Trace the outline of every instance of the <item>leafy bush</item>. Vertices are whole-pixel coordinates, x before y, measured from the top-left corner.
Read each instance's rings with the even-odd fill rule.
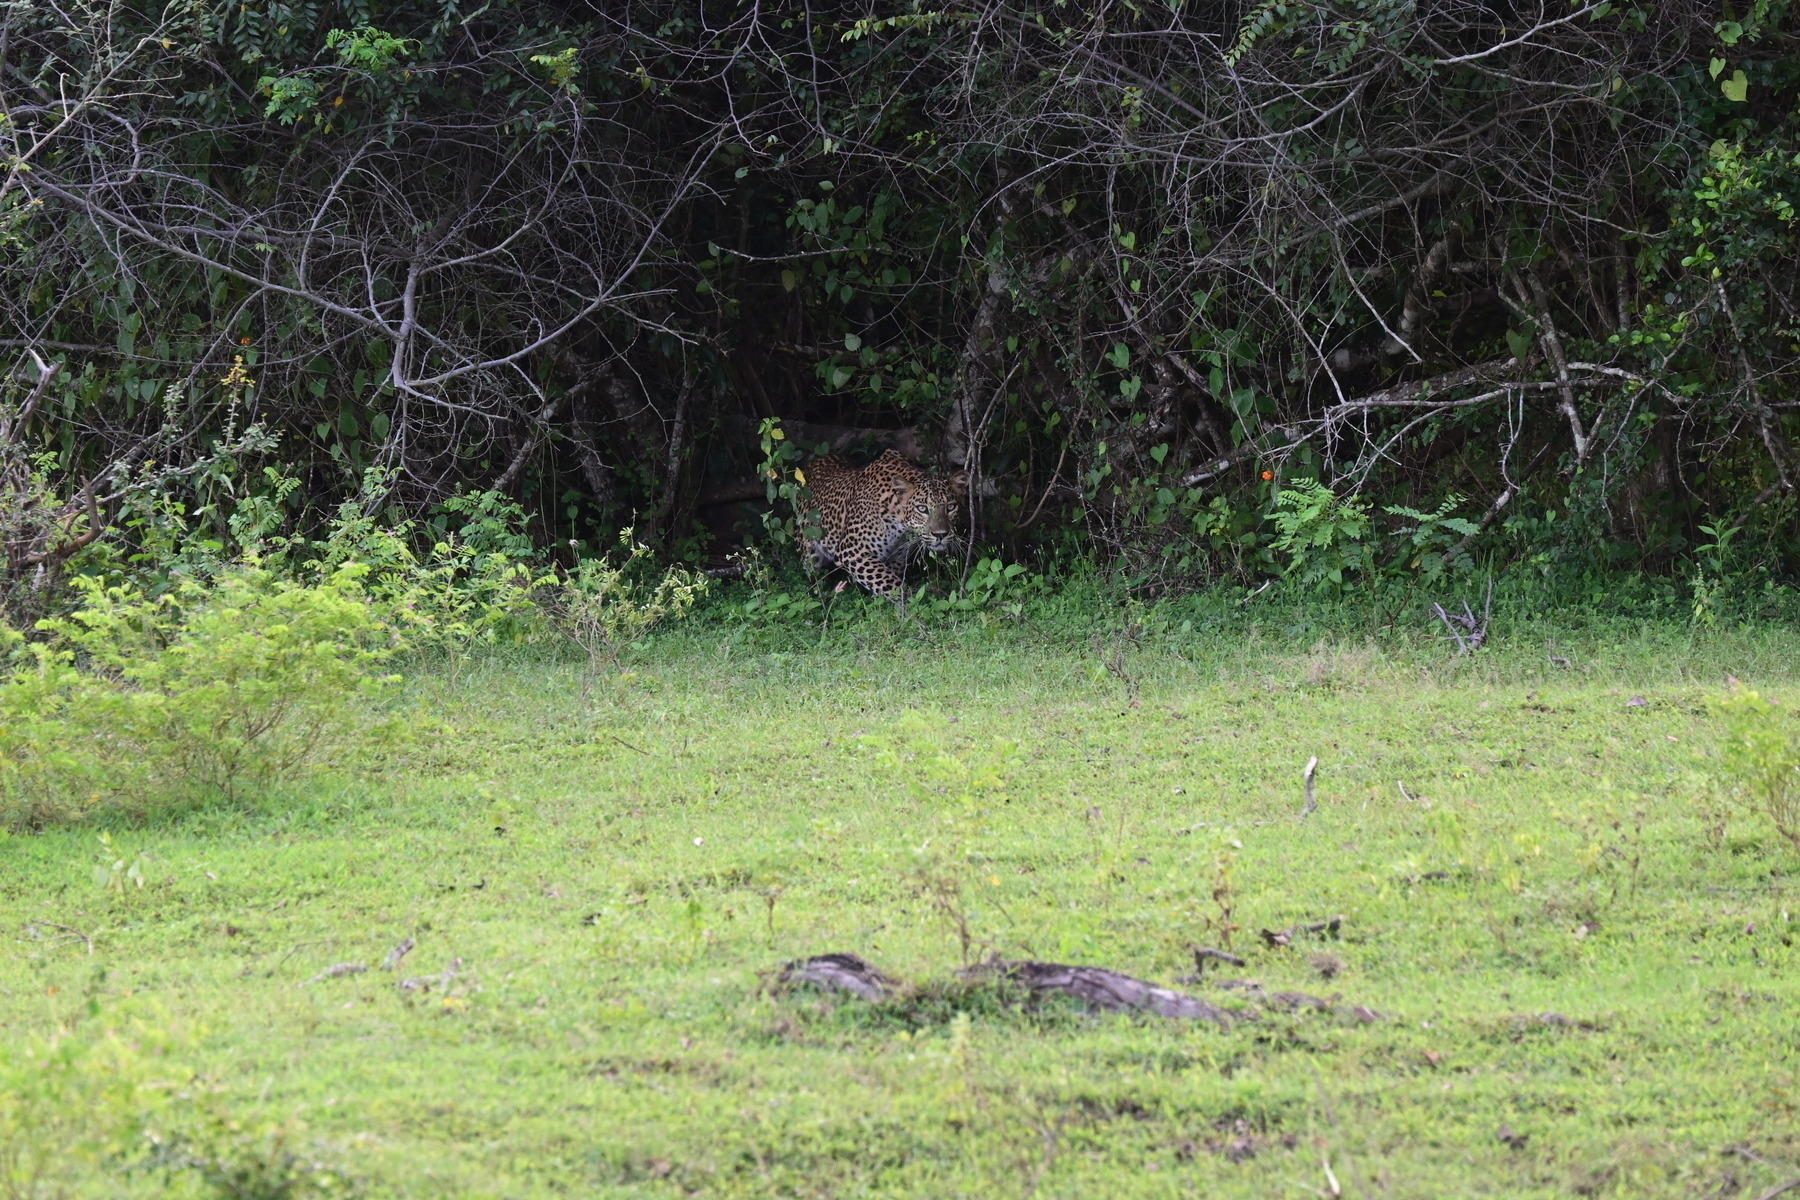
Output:
[[[125,800],[141,807],[163,800],[239,796],[244,788],[266,786],[355,743],[393,733],[393,723],[372,720],[366,704],[391,680],[375,672],[391,651],[391,635],[360,587],[361,565],[345,565],[323,583],[305,584],[279,578],[252,564],[205,583],[189,580],[157,598],[88,577],[75,581],[81,603],[69,616],[39,622],[48,641],[27,644],[17,631],[7,630],[15,667],[0,691],[0,813],[8,824],[33,826],[76,818],[102,801]]]
[[[555,584],[551,608],[557,628],[586,654],[588,681],[596,674],[601,658],[609,659],[617,667],[621,650],[664,620],[681,618],[705,589],[706,581],[680,567],[669,567],[652,586],[633,580],[634,566],[651,553],[648,547],[635,541],[633,529],[627,527],[618,536],[623,558],[610,556],[585,559]]]
[[[751,595],[734,613],[752,621],[771,623],[784,623],[807,620],[824,609],[824,603],[805,590],[793,590],[758,591]]]
[[[363,585],[371,603],[398,634],[401,647],[439,658],[453,689],[476,646],[531,638],[540,624],[536,593],[552,579],[542,572],[530,539],[523,532],[524,514],[516,503],[494,492],[471,492],[449,499],[432,521],[423,524],[408,519],[386,524],[369,514],[367,500],[343,502],[321,542],[285,544],[289,556],[297,546],[313,554],[297,570],[304,577],[323,578],[356,563],[366,570]],[[371,473],[363,490],[372,494],[385,483],[379,473]],[[414,549],[429,537],[429,550]]]
[[[170,1106],[169,1086],[171,1039],[155,1020],[103,1024],[90,1020],[49,1038],[15,1037],[0,1045],[0,1197],[57,1197],[75,1194],[120,1194],[115,1169],[139,1148]]]
[[[1726,722],[1726,733],[1721,742],[1721,764],[1728,779],[1736,786],[1736,797],[1767,817],[1778,833],[1800,851],[1800,730],[1795,727],[1793,718],[1752,690],[1739,690],[1717,705]]]
[[[1372,526],[1368,505],[1356,496],[1342,497],[1315,479],[1298,479],[1280,492],[1272,519],[1279,533],[1271,548],[1289,556],[1288,574],[1310,585],[1342,585],[1349,574],[1370,574],[1373,569],[1373,553],[1368,541]]]
[[[85,1018],[68,1022],[48,1037],[19,1036],[0,1044],[0,1198],[85,1196],[208,1196],[246,1200],[286,1200],[356,1194],[345,1174],[302,1153],[302,1129],[295,1121],[241,1120],[222,1108],[209,1087],[182,1087],[194,1072],[176,1059],[191,1047],[183,1034],[171,1031],[166,1016],[152,1011],[123,1016],[103,1012],[91,993]],[[106,976],[98,971],[92,984],[96,989]]]
[[[963,584],[943,599],[932,601],[929,606],[933,611],[946,612],[978,611],[1000,609],[1013,617],[1021,614],[1026,599],[1044,587],[1044,576],[1030,573],[1021,563],[1005,564],[999,558],[984,556],[976,561]]]
[[[1428,512],[1402,505],[1389,506],[1383,511],[1411,522],[1394,532],[1402,544],[1401,564],[1408,570],[1417,570],[1428,582],[1437,582],[1447,575],[1473,571],[1474,563],[1466,544],[1479,530],[1475,523],[1453,515],[1463,498],[1452,492],[1434,511]]]

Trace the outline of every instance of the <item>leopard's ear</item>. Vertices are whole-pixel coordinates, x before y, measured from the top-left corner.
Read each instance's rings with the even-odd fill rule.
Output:
[[[947,482],[951,492],[958,497],[966,497],[969,491],[970,477],[968,470],[959,470],[949,477]]]

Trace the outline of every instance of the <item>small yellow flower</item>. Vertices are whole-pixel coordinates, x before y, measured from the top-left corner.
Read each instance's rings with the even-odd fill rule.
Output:
[[[220,384],[227,388],[254,388],[255,380],[249,376],[244,367],[244,359],[242,354],[234,357],[234,363],[226,375],[219,380]]]

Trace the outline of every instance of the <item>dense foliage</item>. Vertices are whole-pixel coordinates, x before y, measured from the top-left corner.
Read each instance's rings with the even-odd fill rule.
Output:
[[[537,545],[605,547],[631,518],[645,542],[697,562],[763,526],[758,425],[775,418],[803,449],[889,446],[976,475],[969,519],[1002,557],[1098,552],[1158,585],[1286,570],[1326,587],[1382,572],[1431,578],[1519,560],[1579,569],[1645,562],[1705,582],[1727,568],[1785,575],[1794,560],[1795,457],[1800,65],[1783,0],[1722,9],[1685,0],[1494,4],[1469,0],[1240,0],[1214,5],[1052,0],[880,5],[382,0],[66,2],[0,8],[0,344],[14,356],[3,437],[5,584],[15,605],[79,563],[152,561],[198,542],[249,544],[232,514],[260,512],[256,532],[314,533],[348,502],[395,525],[469,492],[496,491],[525,504]]]

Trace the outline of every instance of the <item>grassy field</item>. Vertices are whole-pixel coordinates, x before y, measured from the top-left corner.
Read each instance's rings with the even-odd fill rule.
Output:
[[[837,632],[822,642],[695,625],[584,695],[576,667],[531,661],[480,664],[452,691],[427,674],[409,684],[417,709],[441,724],[386,773],[309,783],[240,811],[205,810],[144,825],[17,835],[0,843],[7,952],[1,964],[3,1195],[486,1196],[1755,1196],[1800,1174],[1794,849],[1752,814],[1727,816],[1704,783],[1727,672],[1775,697],[1792,695],[1800,636],[1781,630],[1704,635],[1658,626],[1518,632],[1472,661],[1393,633],[1317,645],[1242,629],[1117,641],[898,626]],[[1247,961],[1178,986],[1240,1013],[1230,1028],[1037,1003],[956,972],[992,955],[1104,966],[1166,985],[1195,971],[1194,946],[1227,948]],[[834,950],[861,954],[910,986],[878,1003],[776,986],[781,963]],[[1273,947],[1261,934],[1341,915],[1342,926]],[[1318,810],[1301,821],[1301,770],[1318,756]],[[1332,1002],[1287,1013],[1280,990]],[[380,963],[407,938],[416,944],[390,973]]]

